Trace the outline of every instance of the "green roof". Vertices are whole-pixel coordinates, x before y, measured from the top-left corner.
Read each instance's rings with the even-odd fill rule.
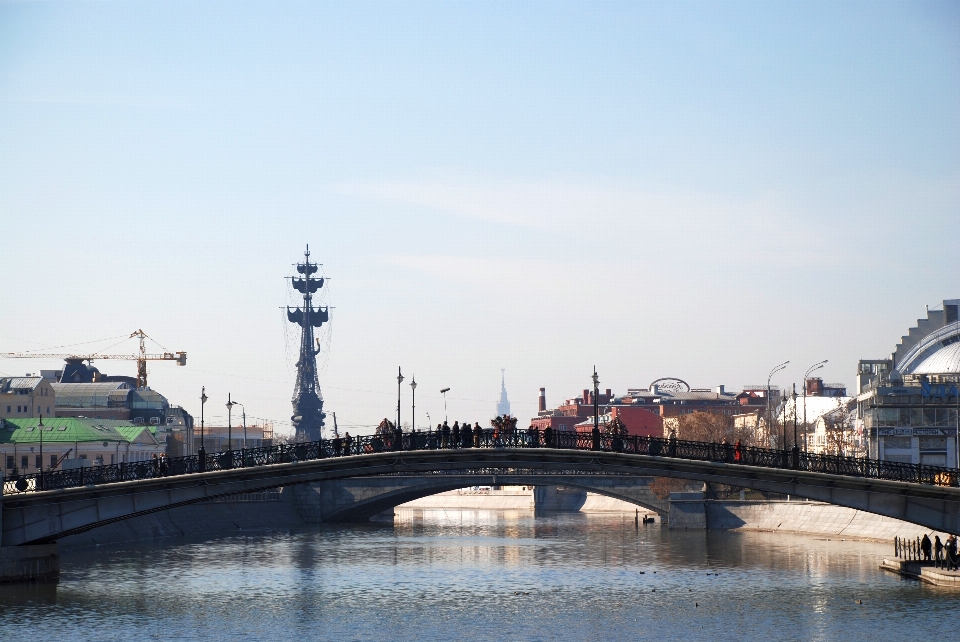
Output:
[[[48,443],[93,442],[117,442],[132,443],[138,441],[149,443],[157,443],[152,426],[131,424],[127,421],[66,417],[64,418],[43,418],[43,441]],[[40,433],[37,427],[40,422],[40,418],[25,418],[23,419],[5,419],[0,430],[0,444],[40,443]]]

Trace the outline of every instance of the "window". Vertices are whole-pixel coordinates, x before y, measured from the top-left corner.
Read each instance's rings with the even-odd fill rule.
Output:
[[[29,456],[23,455],[21,458],[21,467],[24,471],[25,470],[27,469],[29,464],[28,457]]]
[[[110,457],[110,464],[113,465],[117,462],[115,460],[116,458],[116,454],[111,454]]]
[[[6,408],[6,411],[9,415],[11,412],[11,407],[9,404]]]
[[[15,465],[14,458],[14,456],[10,456],[8,455],[6,459],[6,468],[9,469],[13,469]]]
[[[58,457],[57,455],[50,455],[50,468],[52,469],[57,465]]]
[[[893,437],[889,436],[884,438],[884,445],[886,449],[911,449],[912,447],[910,437]]]
[[[927,451],[945,451],[947,448],[947,438],[944,436],[934,436],[930,437],[919,437],[919,449]]]
[[[50,415],[50,407],[48,406],[47,405],[46,410],[47,414]]]
[[[41,455],[36,455],[35,458],[36,468],[40,469],[41,467],[42,469],[42,462]]]

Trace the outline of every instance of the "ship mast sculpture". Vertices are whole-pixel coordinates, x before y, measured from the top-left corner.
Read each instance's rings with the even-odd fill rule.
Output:
[[[314,277],[319,268],[317,264],[310,262],[309,244],[306,246],[304,263],[297,264],[297,271],[303,278],[295,277],[291,278],[292,286],[303,295],[303,307],[292,310],[287,306],[287,315],[290,322],[299,324],[302,329],[299,357],[297,364],[297,380],[292,400],[293,410],[292,422],[295,427],[295,441],[317,441],[321,439],[321,431],[324,425],[323,399],[320,391],[316,365],[316,356],[320,351],[318,340],[315,348],[314,328],[319,328],[323,323],[328,321],[328,308],[312,308],[312,295],[323,286],[324,281],[323,277]]]

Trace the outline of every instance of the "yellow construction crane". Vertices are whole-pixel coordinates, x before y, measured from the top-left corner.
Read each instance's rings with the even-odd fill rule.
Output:
[[[180,366],[186,366],[187,353],[183,351],[156,353],[147,353],[145,347],[145,340],[149,337],[139,328],[129,336],[139,338],[139,354],[135,355],[103,354],[98,353],[90,354],[69,354],[61,353],[57,354],[47,353],[0,353],[0,358],[56,358],[70,360],[87,361],[107,359],[133,360],[137,361],[137,388],[145,388],[147,384],[147,376],[146,361],[153,360],[175,361]]]

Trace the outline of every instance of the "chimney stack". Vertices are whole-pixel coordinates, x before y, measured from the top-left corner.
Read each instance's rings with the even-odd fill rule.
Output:
[[[546,411],[545,388],[542,387],[538,390],[540,391],[539,398],[539,411],[542,412]]]

